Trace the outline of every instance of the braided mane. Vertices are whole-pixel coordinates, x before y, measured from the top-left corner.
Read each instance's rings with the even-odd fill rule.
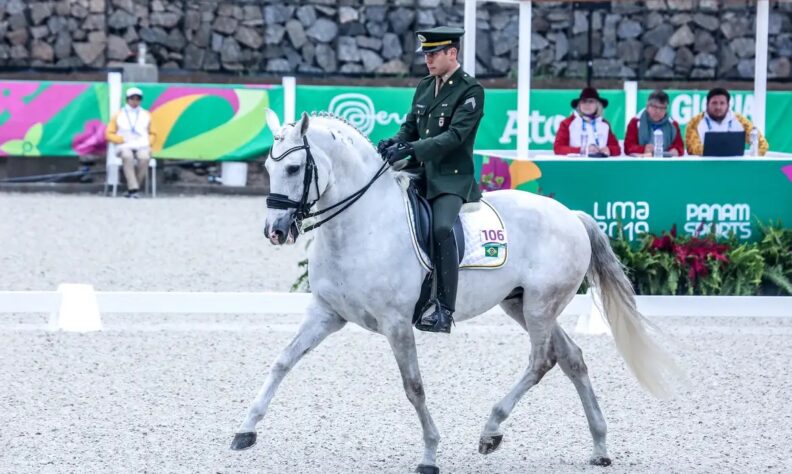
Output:
[[[370,138],[364,133],[355,125],[343,117],[334,114],[330,112],[321,111],[319,112],[313,111],[309,114],[313,117],[328,118],[336,120],[341,122],[345,124],[354,130],[363,138],[367,141],[374,147],[374,145]]]

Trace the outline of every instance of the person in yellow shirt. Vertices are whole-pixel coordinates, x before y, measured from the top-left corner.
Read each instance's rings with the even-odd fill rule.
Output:
[[[755,126],[745,117],[729,109],[730,95],[725,88],[713,88],[708,92],[706,104],[706,111],[696,115],[688,122],[685,135],[686,148],[689,155],[703,155],[704,145],[707,132],[723,132],[745,130],[746,142],[750,144],[750,135]],[[759,155],[764,156],[768,150],[769,144],[761,132],[757,130]]]
[[[156,139],[156,134],[152,127],[150,113],[141,106],[143,94],[139,88],[133,87],[126,91],[126,105],[119,110],[111,119],[106,130],[106,139],[117,145],[118,154],[121,158],[123,170],[127,185],[127,192],[126,197],[137,198],[140,187],[144,185],[147,176],[149,161],[151,157],[151,149]]]

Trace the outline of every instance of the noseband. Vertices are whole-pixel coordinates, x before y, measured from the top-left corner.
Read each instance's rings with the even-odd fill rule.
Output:
[[[352,205],[356,201],[369,189],[371,185],[385,173],[388,163],[384,162],[382,166],[375,175],[365,186],[346,198],[331,206],[315,212],[309,211],[319,199],[318,176],[316,164],[307,140],[307,136],[303,135],[303,144],[289,149],[278,156],[273,156],[271,147],[268,158],[277,162],[282,160],[290,154],[300,150],[306,150],[306,165],[303,180],[303,191],[300,201],[294,201],[282,194],[270,194],[266,200],[268,208],[281,210],[294,209],[292,229],[300,233],[304,233],[319,227],[329,221]],[[302,221],[307,218],[319,216],[343,204],[347,204],[325,219],[302,228]],[[313,181],[317,197],[314,201],[308,202],[310,186]]]
[[[282,210],[295,208],[294,217],[298,224],[304,219],[311,216],[310,212],[310,208],[315,204],[316,200],[309,203],[308,199],[311,183],[314,183],[316,189],[317,201],[319,196],[318,181],[318,176],[315,161],[312,155],[306,136],[303,136],[303,145],[290,148],[277,157],[272,155],[272,149],[271,147],[268,159],[278,162],[282,160],[290,154],[300,150],[305,150],[307,155],[305,172],[303,179],[303,192],[300,201],[294,201],[282,194],[270,194],[266,200],[268,208]]]

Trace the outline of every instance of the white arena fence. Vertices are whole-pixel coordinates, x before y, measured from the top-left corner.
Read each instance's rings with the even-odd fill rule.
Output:
[[[50,314],[48,329],[81,332],[102,330],[101,313],[216,314],[250,314],[294,316],[303,314],[310,301],[310,293],[258,292],[94,291],[93,286],[85,284],[61,284],[56,291],[0,291],[0,313]],[[647,317],[739,317],[784,318],[792,317],[792,297],[752,296],[636,296],[638,308]],[[600,312],[598,299],[590,293],[576,295],[561,315],[579,317],[576,332],[587,334],[603,334],[609,331]],[[489,310],[486,314],[504,314],[500,307]]]

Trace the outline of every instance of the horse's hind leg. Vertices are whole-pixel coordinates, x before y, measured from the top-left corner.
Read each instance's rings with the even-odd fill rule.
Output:
[[[559,365],[574,385],[581,399],[588,422],[593,441],[593,455],[590,461],[593,465],[607,466],[612,463],[607,453],[606,442],[606,433],[607,429],[605,420],[599,406],[591,384],[581,350],[557,323],[552,332],[552,343]]]
[[[521,378],[508,394],[493,407],[489,418],[482,432],[479,445],[479,453],[488,454],[495,451],[499,447],[503,437],[500,427],[501,423],[509,416],[517,403],[528,390],[539,382],[542,378],[556,363],[551,337],[554,318],[550,319],[542,314],[533,317],[524,308],[523,299],[512,302],[508,300],[502,304],[503,309],[514,319],[527,329],[531,342],[531,353],[528,367]],[[529,314],[528,318],[522,315]]]
[[[326,310],[313,303],[309,307],[305,318],[293,340],[281,353],[277,360],[272,366],[268,377],[251,406],[245,420],[240,426],[231,445],[231,449],[238,450],[247,449],[256,443],[256,433],[255,426],[265,415],[268,407],[279,385],[285,376],[304,355],[317,346],[329,335],[341,329],[347,323],[337,315]]]
[[[436,455],[440,437],[439,433],[426,405],[425,394],[420,373],[412,325],[404,324],[384,331],[396,359],[402,377],[404,389],[409,400],[413,405],[418,415],[422,427],[424,444],[424,453],[423,458],[416,471],[422,474],[435,474],[440,472],[436,465]]]

